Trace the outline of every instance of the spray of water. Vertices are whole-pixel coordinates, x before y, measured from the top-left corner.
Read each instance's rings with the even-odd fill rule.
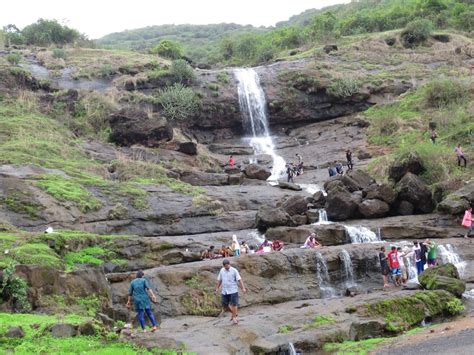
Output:
[[[361,226],[344,226],[349,237],[350,237],[351,243],[356,244],[376,242],[380,241],[377,235],[369,229],[365,227]]]
[[[321,291],[322,297],[325,298],[335,297],[336,293],[335,289],[330,285],[330,278],[326,262],[324,258],[320,252],[316,252],[316,278]]]
[[[438,251],[439,251],[442,262],[443,263],[451,263],[456,266],[461,277],[464,273],[467,264],[464,260],[463,262],[460,257],[454,248],[451,244],[447,244],[445,245],[438,245]]]
[[[257,244],[262,244],[265,240],[265,235],[260,234],[258,231],[259,230],[253,230],[249,232],[248,231],[247,236],[249,240],[253,240],[257,242]]]
[[[250,145],[253,149],[255,154],[267,154],[271,156],[273,161],[271,175],[267,181],[276,181],[285,173],[285,160],[280,156],[275,153],[275,147],[272,138],[269,133],[268,122],[266,114],[266,102],[264,93],[261,87],[258,75],[254,69],[250,68],[244,69],[236,69],[234,72],[239,83],[238,88],[239,105],[242,113],[244,126],[252,137],[250,140]]]
[[[341,261],[342,265],[342,271],[344,275],[345,279],[345,282],[346,286],[354,286],[355,284],[354,278],[354,274],[352,262],[350,255],[347,251],[347,250],[343,249],[339,254],[339,257]]]

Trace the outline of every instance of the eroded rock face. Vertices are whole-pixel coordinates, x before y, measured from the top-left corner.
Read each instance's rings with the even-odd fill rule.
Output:
[[[304,214],[308,209],[307,204],[308,206],[308,203],[305,196],[296,195],[295,196],[291,196],[288,198],[280,202],[278,205],[291,216]]]
[[[389,205],[395,202],[396,198],[397,198],[397,194],[391,186],[387,184],[372,184],[364,189],[365,199],[376,199],[381,200],[385,202]]]
[[[169,141],[173,139],[173,129],[169,126],[163,125],[155,120],[150,120],[144,111],[132,110],[121,110],[121,111],[111,116],[109,121],[112,132],[110,136],[110,140],[115,143],[122,146],[130,146],[134,144],[139,144],[150,147],[156,147],[160,145],[160,143]]]
[[[399,195],[399,199],[410,202],[413,206],[415,212],[422,213],[429,213],[433,211],[434,205],[431,191],[426,183],[420,178],[412,173],[408,172],[403,177],[396,185],[396,190],[398,190]]]
[[[392,164],[389,169],[389,177],[397,183],[405,174],[410,173],[417,175],[421,173],[425,170],[422,159],[416,153],[412,152],[404,155],[400,157],[395,161]]]

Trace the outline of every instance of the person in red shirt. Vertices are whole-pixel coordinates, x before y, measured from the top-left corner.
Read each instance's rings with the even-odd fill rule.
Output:
[[[396,246],[392,246],[390,251],[387,256],[389,263],[390,268],[392,272],[392,276],[395,286],[397,286],[401,285],[401,272],[400,265],[398,259],[398,255]]]
[[[234,167],[235,163],[235,161],[232,155],[229,157],[229,165],[232,167]]]

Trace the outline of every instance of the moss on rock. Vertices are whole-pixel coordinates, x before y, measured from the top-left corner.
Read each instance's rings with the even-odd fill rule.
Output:
[[[422,287],[428,290],[445,290],[450,292],[460,298],[465,290],[465,282],[459,279],[459,274],[457,268],[452,264],[448,263],[425,270],[419,277],[419,281]]]

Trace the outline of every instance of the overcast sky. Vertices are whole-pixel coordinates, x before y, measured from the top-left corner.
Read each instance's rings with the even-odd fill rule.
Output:
[[[204,24],[230,22],[241,24],[246,24],[270,26],[277,22],[286,20],[290,17],[310,8],[319,8],[339,3],[347,3],[351,0],[78,0],[74,1],[62,0],[17,0],[7,1],[3,0],[1,5],[0,18],[0,27],[12,23],[21,28],[36,21],[38,18],[55,19],[86,34],[93,39],[98,38],[109,33],[153,25],[168,24]]]

